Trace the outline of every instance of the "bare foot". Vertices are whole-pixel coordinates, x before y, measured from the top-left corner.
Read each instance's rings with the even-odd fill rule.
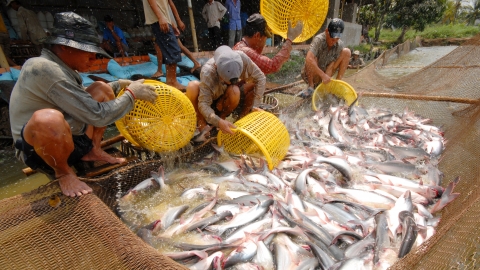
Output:
[[[104,151],[100,149],[100,150],[93,148],[89,153],[82,157],[81,161],[103,161],[107,162],[111,164],[117,164],[126,162],[126,158],[120,158],[114,157],[110,155]]]
[[[186,86],[183,85],[179,83],[178,82],[177,80],[175,83],[167,83],[167,84],[180,90],[184,90],[182,91],[186,90]]]
[[[92,189],[85,183],[79,180],[75,174],[68,174],[58,178],[59,183],[62,193],[67,196],[72,197],[85,195],[92,192]]]
[[[150,77],[155,78],[156,78],[160,77],[164,75],[163,72],[159,71],[158,71],[155,73]]]
[[[190,73],[192,73],[197,69],[201,67],[200,63],[196,62],[198,63],[195,63],[193,67],[190,71]]]

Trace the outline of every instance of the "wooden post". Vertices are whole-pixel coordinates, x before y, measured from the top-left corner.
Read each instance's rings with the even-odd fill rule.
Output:
[[[188,2],[188,9],[190,21],[192,35],[194,50],[194,52],[198,52],[198,46],[196,33],[195,26],[194,17],[192,8],[192,4],[191,0],[187,0]]]
[[[7,60],[5,55],[1,46],[0,47],[0,67],[4,68],[8,71],[10,71],[10,67]]]

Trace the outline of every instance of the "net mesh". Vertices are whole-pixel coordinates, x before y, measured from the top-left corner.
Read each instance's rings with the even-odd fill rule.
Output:
[[[397,79],[387,79],[376,71],[388,62],[388,58],[395,54],[401,55],[415,48],[417,44],[408,42],[384,53],[364,69],[344,79],[353,86],[359,95],[359,103],[367,107],[372,105],[391,109],[394,112],[402,112],[406,107],[418,114],[432,119],[434,124],[443,128],[447,143],[438,168],[444,173],[443,187],[459,175],[461,181],[454,189],[461,195],[443,210],[436,234],[420,247],[411,251],[407,256],[397,262],[391,269],[480,269],[480,218],[480,192],[478,188],[480,184],[480,172],[477,165],[480,155],[480,112],[477,100],[480,96],[479,86],[480,82],[480,35],[477,35],[434,63],[418,71]],[[367,97],[370,93],[408,94],[409,99],[391,98]],[[434,97],[442,97],[443,102],[433,101]]]
[[[439,168],[444,174],[444,186],[459,175],[461,180],[454,190],[461,195],[441,212],[442,217],[434,236],[393,265],[391,269],[480,269],[480,189],[480,174],[477,164],[480,153],[480,111],[477,104],[466,104],[457,99],[473,100],[479,99],[480,67],[480,36],[476,36],[441,59],[417,72],[399,79],[393,80],[382,77],[376,70],[386,63],[390,55],[406,53],[416,45],[409,42],[386,52],[363,70],[345,79],[359,94],[360,105],[389,108],[394,112],[402,112],[406,107],[423,116],[431,118],[436,126],[443,126],[447,143]],[[94,190],[94,194],[83,196],[79,198],[67,198],[60,193],[57,182],[53,182],[34,191],[2,200],[0,211],[0,265],[5,269],[182,269],[183,267],[148,246],[124,225],[115,214],[117,197],[149,176],[149,172],[168,162],[154,155],[152,160],[138,160],[100,177],[85,179]],[[457,98],[455,102],[432,101],[418,98],[403,99],[388,97],[368,97],[367,92],[405,94],[433,97]],[[210,150],[209,145],[196,148],[174,159],[172,163],[200,158],[202,153],[206,153]],[[303,102],[299,101],[284,109],[284,113],[295,112]]]

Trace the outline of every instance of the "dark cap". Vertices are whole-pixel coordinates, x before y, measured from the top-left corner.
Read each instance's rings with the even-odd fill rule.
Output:
[[[50,29],[51,35],[43,39],[43,42],[47,44],[57,44],[72,47],[84,51],[101,54],[106,57],[111,58],[100,46],[100,40],[94,27],[90,22],[77,14],[72,12],[64,12],[60,13],[55,13],[53,27]]]
[[[270,30],[265,19],[262,15],[258,13],[254,13],[247,19],[245,28],[246,36],[252,36],[257,32],[261,32],[264,36],[271,37],[272,35]]]
[[[332,20],[331,20],[328,26],[328,31],[330,35],[330,37],[335,38],[341,38],[342,34],[344,30],[344,23],[341,19],[337,18],[336,18]]]
[[[113,21],[113,17],[109,15],[105,15],[107,16],[104,16],[104,21],[107,22],[112,22]]]

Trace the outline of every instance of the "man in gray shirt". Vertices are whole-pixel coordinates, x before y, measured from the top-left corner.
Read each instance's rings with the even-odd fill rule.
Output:
[[[331,20],[326,30],[314,38],[307,53],[305,65],[302,71],[302,77],[309,87],[298,95],[302,97],[306,98],[311,96],[316,86],[321,83],[328,84],[330,81],[334,73],[338,70],[336,79],[341,80],[348,66],[351,54],[350,49],[344,47],[343,43],[340,39],[344,30],[344,22],[340,19],[336,18]]]
[[[202,13],[203,18],[206,20],[210,40],[212,44],[214,50],[222,44],[221,38],[220,21],[226,13],[227,9],[219,2],[211,0],[208,1],[203,8]]]
[[[51,36],[44,39],[44,43],[48,48],[43,49],[40,57],[35,57],[26,61],[11,94],[9,111],[12,133],[15,143],[17,157],[33,169],[45,173],[58,179],[61,190],[65,195],[74,197],[92,192],[92,189],[78,178],[70,166],[80,161],[104,161],[110,163],[123,163],[125,159],[112,157],[101,149],[100,143],[107,125],[117,120],[133,109],[135,99],[155,102],[156,94],[151,86],[144,85],[142,81],[122,80],[108,84],[96,82],[85,89],[78,71],[87,71],[98,54],[109,56],[100,46],[100,41],[93,26],[82,17],[72,12],[63,12],[55,15]],[[115,99],[115,95],[121,88],[125,88],[125,94]]]

